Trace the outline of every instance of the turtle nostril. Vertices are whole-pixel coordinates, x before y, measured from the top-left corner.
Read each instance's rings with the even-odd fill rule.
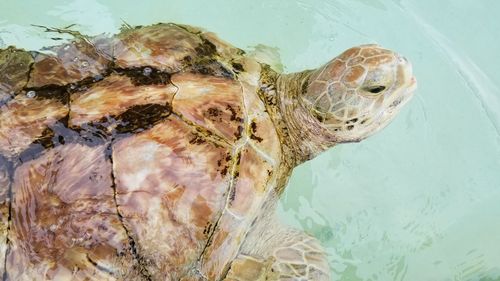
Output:
[[[399,61],[400,62],[404,64],[408,64],[409,63],[407,59],[405,57],[401,56],[398,57]]]

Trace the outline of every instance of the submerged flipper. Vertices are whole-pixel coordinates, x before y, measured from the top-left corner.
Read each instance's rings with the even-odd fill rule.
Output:
[[[240,254],[232,263],[231,267],[224,281],[256,281],[273,280],[277,280],[278,275],[272,276],[273,274],[271,267],[273,260],[271,259],[264,259],[243,254]],[[269,277],[274,277],[273,279]]]
[[[259,220],[252,231],[247,237],[240,253],[233,262],[224,281],[303,281],[309,280],[316,281],[330,281],[330,272],[325,253],[318,240],[303,232],[280,224],[273,216],[265,217]]]

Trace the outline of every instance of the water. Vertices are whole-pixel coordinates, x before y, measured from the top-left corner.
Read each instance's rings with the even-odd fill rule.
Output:
[[[500,21],[500,2],[492,0],[435,1],[401,0],[388,1],[374,0],[335,1],[331,0],[257,1],[155,1],[139,2],[80,0],[22,1],[4,0],[0,5],[0,47],[13,44],[30,49],[37,49],[54,43],[45,32],[29,25],[36,24],[60,27],[76,24],[77,29],[88,34],[117,31],[123,21],[133,25],[160,22],[177,22],[205,27],[237,46],[248,49],[260,43],[278,48],[286,71],[290,72],[319,66],[351,45],[375,42],[404,54],[412,61],[420,86],[413,100],[387,129],[361,143],[338,146],[296,169],[279,208],[280,215],[288,223],[312,233],[321,240],[328,252],[334,280],[403,280],[407,281],[474,280],[489,281],[500,280],[500,116]]]

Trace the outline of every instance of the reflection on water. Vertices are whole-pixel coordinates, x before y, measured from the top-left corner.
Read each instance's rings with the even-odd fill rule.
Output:
[[[319,237],[327,249],[335,280],[500,280],[500,204],[500,167],[499,104],[500,72],[496,50],[500,49],[499,4],[495,2],[455,1],[373,1],[369,0],[339,1],[302,0],[298,1],[251,1],[232,3],[216,0],[200,9],[200,1],[152,1],[150,5],[126,5],[119,1],[51,1],[23,3],[11,1],[2,4],[0,15],[0,46],[14,44],[31,49],[38,49],[51,43],[49,36],[29,24],[41,24],[61,27],[76,23],[82,32],[93,34],[116,31],[123,21],[133,24],[147,24],[160,21],[182,22],[205,27],[237,46],[246,48],[260,43],[279,48],[286,71],[294,71],[318,66],[349,46],[375,42],[404,54],[412,60],[419,83],[419,89],[413,100],[387,130],[361,143],[339,146],[296,169],[279,210],[284,220]]]

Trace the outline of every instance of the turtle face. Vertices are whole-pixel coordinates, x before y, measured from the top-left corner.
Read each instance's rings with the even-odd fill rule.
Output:
[[[387,125],[407,101],[411,98],[416,87],[416,81],[413,76],[411,64],[403,57],[389,50],[384,49],[376,45],[365,45],[349,49],[313,73],[309,79],[307,91],[303,97],[312,112],[335,137],[338,142],[350,142],[359,141],[373,134]]]

